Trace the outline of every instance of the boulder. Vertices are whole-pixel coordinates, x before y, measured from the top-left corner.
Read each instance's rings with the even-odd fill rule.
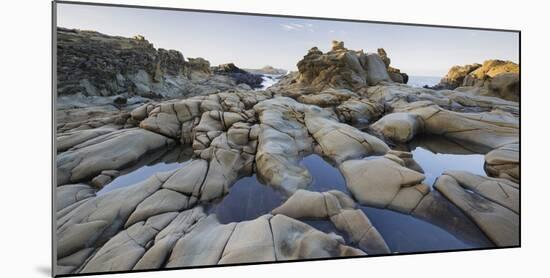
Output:
[[[370,101],[366,99],[351,99],[344,102],[336,107],[336,112],[338,116],[341,121],[349,123],[353,125],[362,125],[370,123],[381,115],[383,111],[383,107],[376,103]]]
[[[424,175],[415,171],[411,170],[388,158],[384,157],[360,160],[349,160],[342,163],[339,168],[345,178],[347,187],[359,203],[363,205],[374,206],[384,208],[392,206],[401,210],[412,210],[416,204],[428,191],[426,185],[418,185],[425,179]]]
[[[407,142],[413,139],[417,134],[423,130],[423,122],[419,120],[419,116],[409,113],[397,112],[395,113],[387,114],[380,119],[372,125],[373,129],[379,132],[386,138],[391,140],[395,142]]]
[[[372,53],[367,53],[366,56],[366,61],[367,81],[369,85],[376,85],[383,81],[390,82],[392,81],[387,71],[387,69],[382,58],[378,54]]]
[[[309,132],[315,139],[319,145],[324,155],[329,158],[334,162],[338,164],[346,160],[372,155],[384,155],[390,148],[381,140],[371,135],[361,131],[349,125],[340,123],[325,111],[312,107],[305,113],[305,123]]]

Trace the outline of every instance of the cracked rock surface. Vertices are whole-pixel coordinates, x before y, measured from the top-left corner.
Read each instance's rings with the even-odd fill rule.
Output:
[[[519,244],[519,106],[516,102],[493,96],[473,94],[460,90],[417,88],[405,85],[405,74],[390,66],[390,59],[382,48],[377,53],[349,50],[340,42],[334,42],[331,50],[325,53],[313,47],[298,64],[298,72],[289,74],[267,90],[250,90],[236,85],[220,91],[182,97],[127,104],[123,109],[83,108],[63,112],[57,126],[56,185],[55,189],[57,274],[68,274],[272,261],[388,254],[393,252],[382,226],[363,208],[370,207],[420,219],[448,232],[460,240],[477,243],[487,239],[492,246],[515,246]],[[417,161],[414,152],[401,147],[424,136],[448,139],[458,151],[483,149],[485,175],[447,168],[432,185],[425,182],[429,169]],[[229,196],[238,196],[240,190],[251,190],[253,184],[235,185],[246,178],[257,179],[258,184],[281,196],[281,202],[255,218],[222,222],[213,210]],[[163,73],[186,74],[188,66],[207,75],[205,62],[200,60],[180,61],[175,52],[157,53],[157,60]],[[319,156],[344,177],[340,187],[322,178],[304,159],[312,153]],[[169,163],[141,165],[148,157],[176,146],[189,149],[189,158],[182,163]],[[149,176],[105,192],[100,191],[144,169],[152,171]],[[312,220],[330,224],[335,229],[327,231],[308,222]],[[317,190],[318,183],[335,190]],[[148,48],[144,42],[130,42]]]

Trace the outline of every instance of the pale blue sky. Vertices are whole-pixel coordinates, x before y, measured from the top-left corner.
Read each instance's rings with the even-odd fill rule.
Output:
[[[317,46],[323,51],[329,50],[332,39],[343,40],[347,48],[375,52],[378,47],[385,48],[392,61],[392,65],[411,75],[443,76],[452,65],[479,62],[489,59],[503,59],[518,62],[519,49],[518,34],[513,32],[486,31],[364,23],[258,16],[230,15],[226,14],[96,6],[68,4],[58,4],[57,20],[58,26],[64,27],[98,31],[102,33],[129,37],[140,33],[158,48],[173,49],[180,50],[185,57],[203,57],[210,61],[212,65],[231,62],[242,68],[258,68],[269,65],[290,70],[296,70],[296,64],[307,52],[310,47]]]

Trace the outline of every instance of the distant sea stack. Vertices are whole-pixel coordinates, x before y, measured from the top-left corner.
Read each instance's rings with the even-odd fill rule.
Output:
[[[247,71],[254,74],[275,75],[283,75],[287,73],[288,71],[284,69],[275,68],[275,67],[267,65],[259,69],[244,69]]]
[[[453,66],[441,80],[440,83],[430,89],[448,89],[453,90],[458,88],[459,91],[468,91],[480,95],[500,97],[507,100],[518,101],[520,88],[519,79],[519,65],[511,61],[495,60],[488,60],[481,64],[477,63],[473,64],[458,66]]]

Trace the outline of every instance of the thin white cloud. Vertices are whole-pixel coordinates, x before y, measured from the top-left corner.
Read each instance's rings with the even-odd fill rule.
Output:
[[[288,31],[307,31],[312,32],[315,30],[311,27],[313,27],[313,24],[309,23],[304,24],[292,23],[288,23],[284,24],[279,24],[282,28],[283,30]]]

